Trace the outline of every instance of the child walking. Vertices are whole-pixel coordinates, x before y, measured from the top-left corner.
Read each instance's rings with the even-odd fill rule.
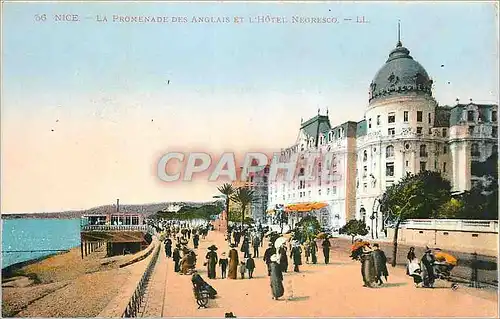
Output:
[[[225,252],[223,252],[219,260],[219,264],[221,268],[222,279],[226,278],[226,272],[228,264],[228,260]]]
[[[240,273],[241,275],[241,279],[244,279],[245,278],[246,266],[245,261],[241,261],[239,268]]]

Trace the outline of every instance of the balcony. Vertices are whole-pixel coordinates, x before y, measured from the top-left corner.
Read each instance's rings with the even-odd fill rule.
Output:
[[[150,226],[148,225],[86,225],[81,227],[81,231],[90,232],[98,231],[105,232],[110,232],[117,231],[115,232],[128,231],[135,231],[146,232],[150,231]]]

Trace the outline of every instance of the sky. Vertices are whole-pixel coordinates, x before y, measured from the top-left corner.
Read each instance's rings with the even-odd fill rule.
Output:
[[[154,170],[160,157],[170,151],[244,152],[249,149],[279,149],[294,145],[302,117],[305,121],[328,108],[332,125],[361,120],[368,103],[368,85],[397,43],[397,24],[400,19],[402,43],[424,67],[435,82],[434,96],[440,104],[454,104],[456,98],[492,103],[498,101],[498,39],[496,11],[492,3],[250,3],[3,3],[2,14],[1,155],[1,212],[36,212],[81,209],[120,201],[127,204],[190,200],[208,200],[217,194],[216,184],[201,180],[174,184],[159,181]],[[188,23],[129,23],[113,21],[113,16],[162,16],[185,18]],[[293,16],[308,17],[336,17],[338,24],[290,24]],[[284,17],[289,23],[249,23],[249,17],[256,21],[258,16]],[[229,18],[231,23],[192,23],[193,17]],[[55,14],[78,15],[78,22],[55,21]],[[244,17],[243,23],[234,23],[234,16]],[[363,17],[367,23],[355,23],[356,17]],[[38,21],[45,13],[46,21]]]

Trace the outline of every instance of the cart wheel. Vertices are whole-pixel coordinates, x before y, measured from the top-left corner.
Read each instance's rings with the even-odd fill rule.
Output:
[[[451,287],[453,291],[455,291],[459,288],[458,284],[454,283],[453,283]]]
[[[207,292],[200,292],[199,297],[197,300],[197,304],[199,305],[199,309],[201,307],[207,308],[206,307],[208,303],[209,296]]]

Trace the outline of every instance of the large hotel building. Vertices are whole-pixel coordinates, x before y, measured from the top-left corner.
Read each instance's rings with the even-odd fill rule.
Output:
[[[369,86],[368,104],[362,120],[357,122],[351,121],[333,126],[328,113],[321,115],[319,111],[315,117],[301,123],[299,135],[295,143],[282,151],[282,162],[294,155],[301,158],[311,152],[334,152],[334,157],[331,166],[341,179],[332,182],[322,181],[319,177],[312,181],[285,181],[280,179],[268,182],[268,209],[297,203],[320,202],[328,205],[315,213],[323,226],[335,228],[341,227],[350,219],[363,219],[374,229],[381,231],[384,217],[378,212],[378,200],[387,188],[408,173],[417,173],[423,170],[437,171],[450,180],[454,191],[467,191],[478,178],[471,169],[472,163],[485,161],[498,147],[497,104],[476,104],[471,100],[464,103],[457,101],[455,106],[439,106],[432,93],[432,81],[425,69],[410,55],[410,51],[398,41],[396,47],[391,51],[387,60],[377,73]]]

